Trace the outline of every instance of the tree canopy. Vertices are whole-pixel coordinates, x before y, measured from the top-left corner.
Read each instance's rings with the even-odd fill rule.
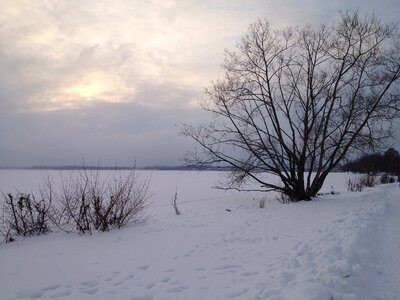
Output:
[[[275,190],[283,192],[293,200],[309,200],[318,193],[326,177],[346,156],[349,151],[356,149],[374,149],[392,134],[392,121],[399,117],[400,41],[396,26],[382,23],[375,15],[362,17],[356,12],[343,12],[339,22],[332,25],[308,26],[273,30],[268,21],[260,20],[251,25],[241,41],[233,51],[226,50],[224,65],[225,77],[213,83],[206,89],[202,107],[215,115],[212,122],[198,126],[187,126],[182,129],[182,133],[196,141],[201,147],[187,154],[186,159],[189,163],[208,164],[223,164],[232,167],[230,179],[226,183],[225,188],[241,189],[244,182],[249,179],[259,184],[261,190],[268,191]],[[272,183],[260,176],[261,171],[271,173],[280,178],[281,184]]]

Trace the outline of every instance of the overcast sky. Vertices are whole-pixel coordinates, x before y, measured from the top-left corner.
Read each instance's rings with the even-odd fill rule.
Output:
[[[176,165],[185,151],[193,146],[190,141],[177,135],[179,125],[183,123],[197,124],[209,116],[200,110],[198,103],[203,88],[222,75],[220,67],[225,49],[234,47],[251,23],[258,18],[268,18],[276,28],[311,23],[332,22],[343,8],[374,12],[386,22],[399,22],[400,4],[397,0],[358,1],[234,0],[154,0],[150,1],[132,0],[85,0],[12,0],[0,2],[0,166],[65,165],[78,164],[83,156],[88,163],[100,161],[100,165],[132,165],[136,160],[137,166]]]

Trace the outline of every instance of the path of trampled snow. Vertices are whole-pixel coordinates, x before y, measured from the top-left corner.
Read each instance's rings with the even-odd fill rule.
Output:
[[[28,238],[6,245],[0,245],[0,299],[211,299],[302,299],[306,300],[371,299],[400,300],[400,190],[397,183],[374,188],[361,193],[345,193],[323,196],[312,201],[282,205],[276,201],[268,201],[265,209],[258,208],[258,202],[245,197],[232,199],[228,196],[181,203],[182,216],[174,216],[172,207],[162,206],[153,208],[154,216],[144,224],[130,226],[124,229],[84,236],[73,234],[55,233],[40,237]],[[195,192],[193,200],[202,196]]]

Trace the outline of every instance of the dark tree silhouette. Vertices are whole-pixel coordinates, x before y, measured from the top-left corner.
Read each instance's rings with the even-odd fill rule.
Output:
[[[347,171],[363,173],[389,173],[395,175],[397,174],[400,175],[400,155],[398,151],[393,148],[389,148],[383,155],[379,153],[365,155],[356,160],[343,165],[342,170]]]
[[[397,174],[400,175],[400,155],[398,151],[393,148],[389,148],[384,154],[384,165],[385,171],[393,174]]]
[[[182,130],[183,134],[193,139],[201,146],[199,151],[188,152],[186,159],[188,163],[207,164],[221,163],[232,167],[232,173],[224,188],[241,190],[246,179],[253,179],[263,191],[277,190],[287,195],[294,201],[311,199],[321,188],[329,172],[337,166],[351,149],[372,149],[391,134],[391,123],[399,114],[400,41],[394,25],[386,25],[374,16],[360,17],[357,12],[346,12],[341,14],[341,21],[331,26],[293,28],[277,31],[272,30],[268,22],[261,20],[251,25],[247,33],[234,51],[226,51],[224,66],[225,78],[212,84],[205,92],[203,107],[214,114],[214,120],[209,124],[197,126],[185,126]],[[272,173],[280,178],[282,185],[272,183],[261,177],[260,172]]]

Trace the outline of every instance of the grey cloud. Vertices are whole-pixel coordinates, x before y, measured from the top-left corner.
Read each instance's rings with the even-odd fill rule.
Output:
[[[153,107],[134,103],[118,103],[96,102],[91,105],[74,110],[62,110],[46,112],[41,111],[35,112],[30,111],[20,112],[0,112],[0,166],[58,165],[63,164],[78,164],[82,154],[91,163],[97,163],[98,158],[104,165],[131,165],[136,159],[138,166],[149,165],[178,164],[185,151],[193,146],[190,141],[178,136],[179,125],[183,123],[197,123],[209,117],[200,112],[198,108],[189,109],[183,104],[186,97],[194,97],[197,92],[184,90],[171,86],[147,87],[138,95],[144,101],[151,102],[152,98],[162,96],[171,100],[165,105]],[[147,93],[150,89],[154,93]]]
[[[189,146],[189,142],[177,136],[178,126],[181,122],[196,122],[200,117],[197,111],[174,107],[151,108],[129,103],[97,103],[90,107],[74,110],[51,112],[17,112],[10,114],[0,114],[0,165],[24,165],[41,164],[45,165],[54,164],[69,164],[78,163],[82,154],[93,163],[99,158],[103,164],[113,164],[117,161],[120,165],[132,163],[136,158],[139,165],[176,164]]]

